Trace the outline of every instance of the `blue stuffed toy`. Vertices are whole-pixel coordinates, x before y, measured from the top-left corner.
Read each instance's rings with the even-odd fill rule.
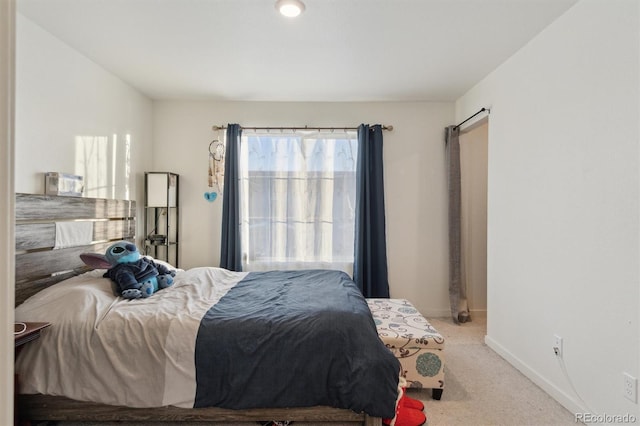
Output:
[[[105,255],[94,253],[84,253],[79,256],[87,266],[97,269],[108,269],[103,277],[111,279],[116,285],[115,293],[127,299],[135,299],[149,297],[159,290],[169,287],[173,284],[175,272],[163,265],[141,256],[135,244],[125,241],[120,241],[109,246]]]

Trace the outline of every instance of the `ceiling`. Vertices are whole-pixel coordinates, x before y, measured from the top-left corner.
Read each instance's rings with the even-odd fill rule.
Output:
[[[143,93],[153,99],[234,100],[259,101],[453,101],[466,92],[573,5],[578,0],[304,0],[307,10],[297,18],[285,18],[275,10],[275,0],[17,0],[18,12]]]

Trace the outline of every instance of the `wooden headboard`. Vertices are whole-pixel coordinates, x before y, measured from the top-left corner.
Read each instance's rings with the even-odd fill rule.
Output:
[[[17,193],[15,206],[16,210],[16,248],[15,269],[16,306],[37,292],[53,284],[88,270],[78,256],[85,252],[104,252],[107,246],[114,241],[123,240],[135,241],[136,223],[136,201],[43,195],[23,194]],[[93,241],[88,245],[54,250],[56,222],[67,222],[69,221],[89,221],[93,223]]]

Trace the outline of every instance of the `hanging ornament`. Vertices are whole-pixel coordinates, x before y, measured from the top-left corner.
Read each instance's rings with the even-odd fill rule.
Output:
[[[222,196],[222,191],[224,180],[224,163],[225,145],[217,138],[210,143],[208,151],[209,151],[208,166],[208,187],[215,190],[205,192],[204,197],[208,202],[212,202],[217,199],[218,195]]]

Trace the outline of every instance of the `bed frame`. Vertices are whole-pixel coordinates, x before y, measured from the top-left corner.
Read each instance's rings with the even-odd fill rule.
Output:
[[[136,223],[136,201],[23,194],[16,194],[16,307],[32,295],[58,282],[87,271],[87,267],[80,261],[79,254],[86,252],[104,252],[107,246],[114,241],[123,240],[135,241]],[[45,421],[138,422],[199,422],[224,423],[278,420],[350,425],[382,426],[382,419],[349,410],[329,407],[280,408],[233,410],[214,407],[188,409],[169,406],[157,408],[133,408],[78,401],[58,396],[17,394],[16,398],[18,414],[22,420]],[[55,238],[55,223],[62,221],[90,221],[94,223],[93,240],[90,245],[57,250],[53,250]]]

